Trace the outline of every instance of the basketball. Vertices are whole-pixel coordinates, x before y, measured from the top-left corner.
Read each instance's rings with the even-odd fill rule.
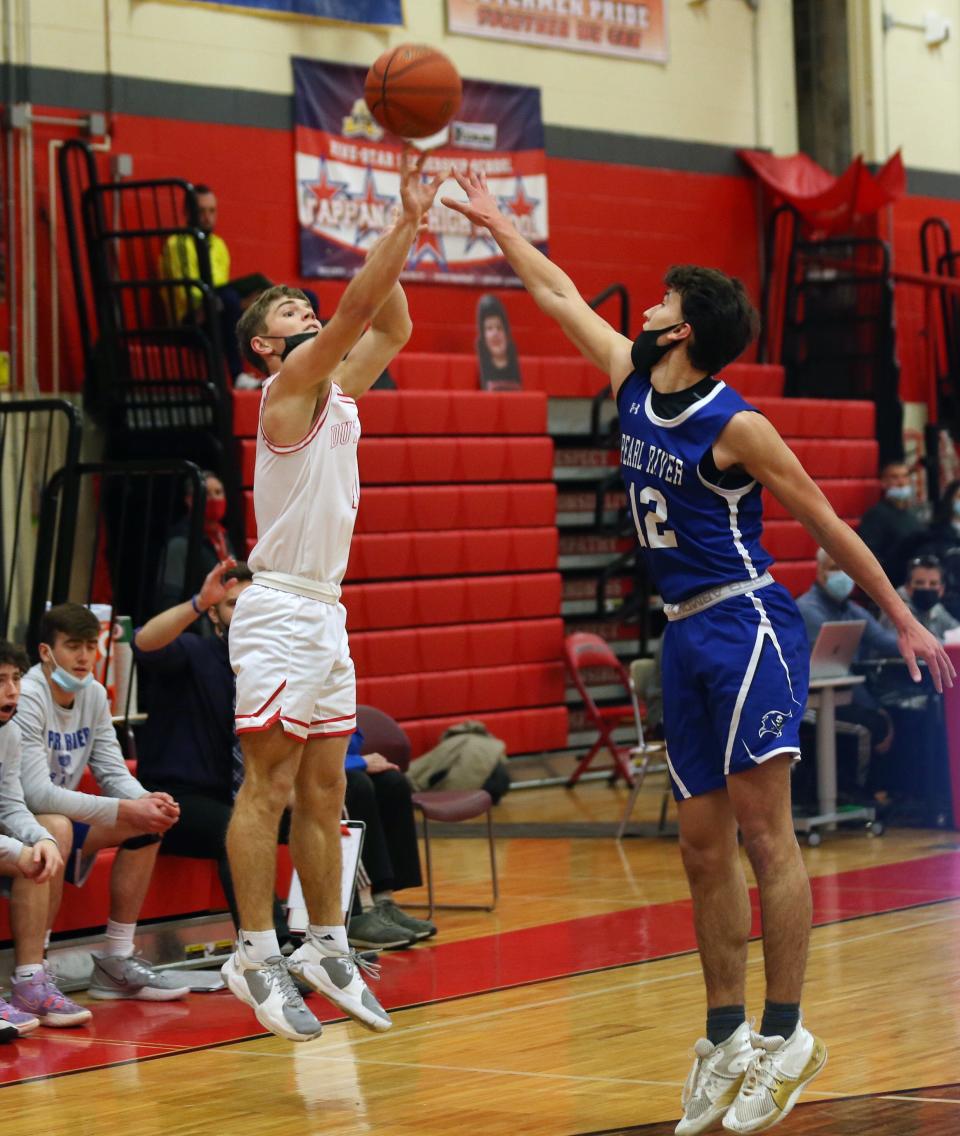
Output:
[[[372,65],[365,79],[365,100],[372,115],[382,127],[403,138],[424,138],[436,133],[449,122],[459,107],[462,95],[461,79],[455,67],[446,55],[427,45],[403,44],[384,52]]]

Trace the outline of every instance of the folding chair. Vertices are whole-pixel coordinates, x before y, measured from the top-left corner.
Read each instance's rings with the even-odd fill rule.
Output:
[[[619,841],[623,839],[636,802],[643,785],[646,774],[650,772],[663,772],[667,770],[666,762],[651,766],[650,761],[652,753],[665,751],[665,747],[660,743],[649,744],[640,731],[638,745],[630,750],[632,769],[634,776],[633,787],[622,819],[615,838]],[[653,659],[639,659],[631,663],[629,674],[630,685],[637,701],[647,693],[656,663]],[[657,832],[662,833],[665,827],[667,809],[671,795],[671,784],[668,776],[662,796]]]
[[[493,799],[484,789],[472,790],[432,790],[412,793],[412,802],[422,817],[429,920],[436,909],[494,911],[499,897],[495,839],[492,818]],[[484,815],[491,873],[491,901],[484,904],[438,902],[435,895],[433,861],[429,821],[452,823],[468,820]],[[411,757],[411,743],[399,723],[385,713],[369,706],[357,705],[357,723],[364,736],[363,753],[379,752],[407,772]]]
[[[613,737],[613,731],[623,724],[633,724],[637,733],[638,744],[643,747],[643,734],[639,702],[626,669],[603,638],[595,634],[584,632],[576,632],[566,637],[564,647],[567,666],[573,681],[582,699],[587,717],[598,731],[598,737],[589,751],[580,761],[567,782],[567,787],[574,786],[602,749],[607,749],[612,756],[611,775],[611,784],[621,775],[629,786],[634,784],[633,764],[630,756],[632,747],[618,744]],[[623,687],[624,699],[611,705],[598,705],[589,688],[583,672],[589,669],[601,669],[610,672],[610,677]]]

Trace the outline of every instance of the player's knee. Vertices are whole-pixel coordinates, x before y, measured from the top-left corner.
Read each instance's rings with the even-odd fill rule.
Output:
[[[39,824],[54,837],[62,856],[67,856],[71,849],[73,838],[73,827],[71,822],[67,817],[57,814],[43,814],[36,818]]]
[[[760,881],[780,872],[784,864],[796,854],[796,840],[791,831],[786,837],[777,827],[756,823],[742,830],[744,847],[756,877]]]
[[[681,836],[680,848],[683,865],[689,881],[694,884],[724,875],[729,871],[731,855],[726,842],[714,841],[699,841]]]
[[[336,770],[312,770],[308,776],[302,776],[298,779],[296,787],[296,805],[310,809],[315,813],[334,809],[339,814],[345,797],[346,781],[345,771],[341,768]]]

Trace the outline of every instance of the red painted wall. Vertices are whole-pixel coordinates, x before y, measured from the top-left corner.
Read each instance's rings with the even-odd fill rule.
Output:
[[[549,160],[551,256],[569,272],[584,295],[593,296],[615,280],[627,285],[634,308],[632,322],[637,329],[643,309],[660,298],[662,273],[672,263],[690,261],[714,265],[743,278],[754,297],[759,287],[757,231],[754,186],[746,178],[688,173],[553,158]],[[331,312],[344,285],[302,280],[298,274],[297,225],[293,187],[293,139],[287,131],[213,125],[118,114],[113,119],[113,152],[133,155],[135,178],[181,176],[213,186],[219,198],[219,231],[230,247],[235,275],[261,270],[273,280],[312,285],[320,295],[322,309]],[[413,285],[408,290],[415,327],[411,350],[471,352],[475,335],[474,315],[479,289]],[[527,295],[519,290],[505,294],[515,336],[522,354],[543,355],[573,352],[553,323],[543,318]],[[61,236],[59,262],[61,270],[62,384],[67,390],[80,386],[80,353],[66,249]],[[38,294],[49,297],[48,236],[47,139],[56,135],[38,130],[35,162],[39,210]],[[41,300],[39,313],[43,386],[49,383],[49,306]],[[604,312],[613,322],[619,317],[615,302]],[[0,312],[0,334],[6,335],[5,313]]]
[[[757,198],[754,183],[746,177],[711,175],[553,158],[549,159],[551,257],[569,273],[585,296],[593,296],[615,280],[627,285],[633,306],[632,325],[638,329],[644,307],[660,298],[662,271],[673,262],[697,262],[716,266],[741,277],[756,300],[759,289]],[[298,270],[297,225],[293,187],[293,138],[289,131],[227,126],[116,114],[113,119],[113,152],[133,155],[135,178],[178,176],[213,185],[220,202],[219,231],[229,244],[235,275],[261,270],[276,281],[313,285],[326,312],[332,311],[344,285],[300,279]],[[408,291],[415,326],[411,351],[472,351],[477,289],[411,284]],[[38,203],[38,310],[42,386],[49,386],[50,363],[48,139],[65,135],[63,129],[37,128],[35,170]],[[903,396],[922,400],[927,386],[922,290],[900,286],[897,305]],[[934,214],[946,216],[960,236],[960,202],[908,196],[893,209],[895,263],[900,268],[919,269],[918,230],[923,218]],[[504,294],[521,354],[542,355],[573,353],[554,323],[543,318],[527,295],[519,290]],[[80,386],[80,354],[69,267],[61,229],[60,256],[61,385],[69,390]],[[7,346],[7,309],[0,302],[0,346]],[[616,321],[617,307],[612,301],[603,314]]]

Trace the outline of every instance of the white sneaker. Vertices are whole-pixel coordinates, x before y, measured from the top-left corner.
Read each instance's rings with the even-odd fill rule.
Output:
[[[727,1040],[716,1046],[705,1038],[699,1039],[694,1046],[695,1060],[682,1091],[683,1116],[675,1129],[677,1136],[694,1136],[707,1130],[724,1115],[736,1099],[748,1068],[756,1053],[751,1038],[758,1036],[751,1033],[749,1022],[744,1021]]]
[[[786,1041],[781,1036],[765,1037],[753,1035],[758,1051],[745,1076],[738,1095],[722,1120],[724,1128],[738,1133],[754,1133],[767,1130],[788,1115],[804,1087],[814,1079],[827,1062],[827,1051],[822,1041],[805,1029],[801,1022]]]
[[[375,978],[379,977],[380,968],[377,964],[367,962],[355,950],[345,954],[327,954],[308,933],[305,943],[286,961],[291,973],[368,1029],[382,1033],[390,1029],[392,1021],[367,986],[360,972],[365,971]]]
[[[261,963],[252,963],[241,957],[238,950],[222,965],[221,972],[231,992],[240,1000],[252,1008],[259,1022],[273,1034],[295,1042],[307,1042],[319,1036],[322,1029],[321,1023],[306,1006],[287,968],[285,960],[278,955]]]

